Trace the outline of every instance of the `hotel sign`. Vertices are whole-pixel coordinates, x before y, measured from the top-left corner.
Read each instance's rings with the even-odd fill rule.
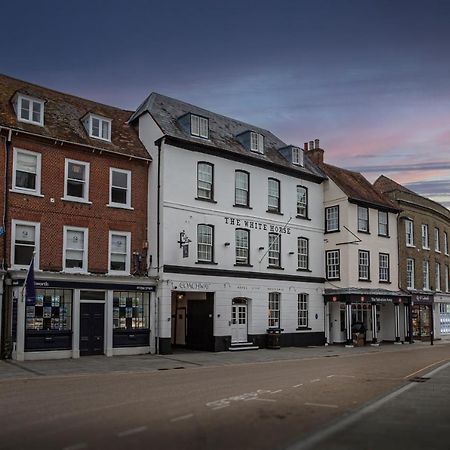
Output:
[[[287,226],[270,224],[258,221],[244,219],[240,219],[232,217],[224,217],[225,221],[225,224],[234,226],[260,230],[266,231],[283,234],[291,234],[291,228]]]

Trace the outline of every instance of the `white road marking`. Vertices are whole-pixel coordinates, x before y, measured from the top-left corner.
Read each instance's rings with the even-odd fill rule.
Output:
[[[64,447],[63,450],[79,450],[84,449],[88,446],[84,443],[79,443],[70,446]]]
[[[404,379],[407,379],[420,372],[435,365],[440,364],[440,363],[448,361],[448,357],[447,359],[442,360],[428,365],[410,374],[405,376]]]
[[[316,379],[311,380],[311,383],[319,382],[320,380],[320,378]]]
[[[131,429],[127,430],[117,433],[118,438],[119,437],[123,437],[139,433],[144,431],[147,430],[147,426],[140,426],[142,427],[138,427]]]
[[[277,393],[282,392],[282,389],[279,389],[275,391],[270,392],[273,394]]]
[[[171,419],[170,422],[176,422],[184,420],[186,420],[193,417],[193,414],[191,413],[192,414],[188,414]]]
[[[313,403],[309,403],[307,402],[303,404],[309,406],[325,407],[330,408],[338,408],[338,405],[327,404]]]
[[[344,378],[355,378],[355,376],[351,375],[328,375],[327,378],[339,377]]]
[[[295,385],[292,387],[296,388],[304,385],[302,384],[304,383],[300,383],[300,384]]]
[[[276,400],[274,399],[267,399],[259,398],[256,398],[252,399],[248,399],[251,400],[263,401],[268,402],[276,402]]]

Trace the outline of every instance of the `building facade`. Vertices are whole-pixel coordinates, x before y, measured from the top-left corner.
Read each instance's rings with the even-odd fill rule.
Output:
[[[0,76],[0,127],[4,149],[0,159],[6,190],[3,197],[7,208],[4,223],[5,232],[2,239],[5,276],[3,306],[3,350],[19,360],[27,359],[76,357],[92,354],[128,354],[149,352],[154,342],[150,326],[154,282],[147,277],[147,199],[148,169],[151,159],[140,141],[136,130],[126,122],[132,113],[47,89],[7,77]],[[34,263],[36,296],[25,295],[23,284],[32,259]]]
[[[397,266],[398,260],[396,219],[399,209],[386,198],[375,190],[372,186],[361,174],[329,165],[324,162],[324,151],[314,145],[306,151],[308,156],[317,163],[328,178],[324,185],[325,268],[326,281],[325,286],[326,331],[328,343],[345,343],[349,346],[353,345],[356,331],[363,335],[365,341],[376,345],[381,341],[401,342],[410,339],[409,297],[398,290]]]
[[[400,287],[412,295],[412,326],[414,339],[430,339],[431,335],[437,338],[444,334],[450,334],[449,250],[450,216],[450,211],[441,205],[429,199],[425,198],[402,186],[385,176],[379,176],[374,185],[378,190],[391,198],[402,210],[398,218],[399,243],[399,275]]]
[[[266,347],[268,333],[280,333],[281,345],[299,345],[324,344],[323,287],[323,174],[303,154],[302,149],[284,143],[268,131],[153,93],[133,115],[131,123],[139,122],[139,136],[153,159],[150,175],[149,215],[151,274],[159,277],[157,295],[159,352],[168,354],[176,346],[213,351],[233,349],[243,345],[249,347]]]

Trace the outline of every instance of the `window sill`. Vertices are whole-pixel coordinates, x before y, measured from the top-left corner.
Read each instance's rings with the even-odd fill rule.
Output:
[[[361,282],[371,283],[372,281],[369,279],[360,279],[359,277],[358,281]]]
[[[267,266],[267,269],[282,270],[286,270],[282,267],[276,266]]]
[[[42,127],[44,127],[44,125],[43,121],[41,122],[37,122],[30,120],[28,120],[21,118],[20,119],[18,115],[17,117],[17,121],[20,122],[35,125]]]
[[[106,205],[107,207],[119,209],[132,210],[134,210],[134,208],[129,206],[117,204],[110,203]]]
[[[195,197],[195,201],[196,200],[212,203],[216,204],[218,202],[212,199],[208,199],[199,197]]]
[[[122,271],[110,271],[105,274],[108,276],[130,276],[130,272]]]
[[[378,237],[389,238],[390,238],[390,235],[388,235],[378,234]]]
[[[326,281],[341,281],[340,277],[336,278],[326,278]]]
[[[416,248],[416,246],[411,244],[406,244],[406,247],[409,248]]]
[[[296,331],[301,331],[306,330],[304,331],[309,330],[313,330],[311,329],[313,328],[309,327],[305,326],[307,327],[298,327],[297,326]]]
[[[435,253],[437,253],[441,254],[441,251],[439,250],[435,250]]]
[[[312,220],[312,219],[306,216],[298,215],[294,216],[299,219],[310,221]]]
[[[269,209],[265,211],[268,213],[274,214],[282,216],[285,215],[279,211],[275,210],[271,210]]]
[[[311,273],[313,271],[309,269],[307,269],[297,268],[296,271],[299,272],[307,272]]]
[[[41,194],[36,192],[23,190],[12,188],[14,189],[9,189],[9,192],[24,195],[28,195],[37,197],[44,198],[44,195]]]
[[[358,228],[357,232],[359,233],[366,234],[370,235],[371,233],[369,231],[359,230]]]
[[[90,275],[90,272],[83,270],[78,270],[64,269],[59,273],[68,274],[77,274],[86,275]]]
[[[422,250],[425,250],[430,251],[430,247],[422,247]]]
[[[340,232],[340,229],[338,229],[334,230],[324,231],[324,234],[328,234]]]
[[[253,208],[249,206],[246,205],[234,204],[233,207],[244,208],[244,209],[248,209],[252,210]]]
[[[237,263],[233,265],[236,267],[253,267],[253,265],[251,264],[239,264]]]
[[[64,201],[76,203],[88,204],[91,205],[92,203],[93,202],[81,199],[65,197],[62,197],[61,200]]]
[[[207,261],[196,261],[195,264],[213,265],[218,265],[218,263],[217,262]]]
[[[387,281],[379,280],[379,283],[386,284],[392,284],[391,281]]]

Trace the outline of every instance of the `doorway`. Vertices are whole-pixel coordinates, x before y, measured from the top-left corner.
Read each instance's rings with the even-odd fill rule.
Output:
[[[247,300],[243,298],[236,298],[232,300],[231,328],[231,343],[247,342],[248,337],[247,326]]]
[[[100,355],[104,354],[104,303],[80,303],[80,340],[79,347],[81,356],[92,355]]]

